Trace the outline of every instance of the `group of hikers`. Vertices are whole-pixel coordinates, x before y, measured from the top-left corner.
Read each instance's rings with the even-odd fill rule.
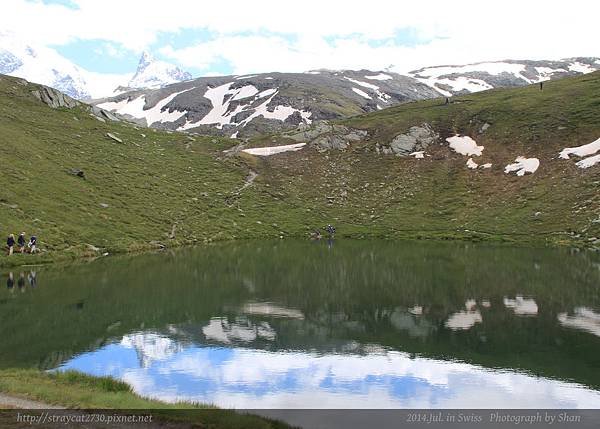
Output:
[[[33,235],[30,238],[28,242],[25,237],[25,232],[21,232],[16,240],[14,234],[10,234],[7,239],[7,253],[10,257],[15,251],[19,253],[35,253],[37,250],[37,237]]]
[[[328,234],[330,240],[334,239],[335,231],[335,227],[330,224],[328,224],[325,229]],[[315,230],[311,233],[311,239],[314,240],[319,240],[323,237],[319,229]]]

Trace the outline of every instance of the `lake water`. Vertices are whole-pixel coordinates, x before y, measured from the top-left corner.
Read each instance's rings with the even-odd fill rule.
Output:
[[[45,369],[74,369],[96,375],[110,375],[130,383],[138,393],[170,401],[191,400],[238,408],[421,408],[482,407],[600,408],[600,254],[565,250],[525,249],[483,245],[372,241],[301,242],[284,240],[277,242],[244,242],[132,257],[106,258],[77,266],[18,269],[1,274],[5,285],[0,292],[0,367],[39,367]]]

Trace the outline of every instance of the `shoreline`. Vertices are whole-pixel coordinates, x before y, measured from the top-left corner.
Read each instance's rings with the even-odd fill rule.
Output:
[[[169,403],[141,396],[135,393],[129,384],[111,377],[97,377],[74,371],[54,372],[46,372],[36,369],[0,369],[0,411],[9,411],[17,409],[42,409],[64,414],[66,410],[75,409],[84,414],[91,411],[110,410],[126,410],[131,414],[150,415],[155,419],[156,427],[162,427],[161,422],[167,422],[175,427],[181,424],[185,427],[194,424],[204,427],[241,429],[249,427],[264,428],[290,428],[286,423],[268,417],[242,413],[232,409],[222,409],[209,404],[185,402]]]
[[[69,248],[62,251],[43,252],[36,255],[22,254],[4,255],[0,256],[0,270],[6,270],[30,267],[55,266],[68,266],[80,263],[88,263],[102,258],[114,256],[133,256],[209,245],[257,240],[298,240],[302,239],[309,240],[309,235],[297,235],[291,234],[283,238],[277,236],[257,236],[209,239],[204,241],[184,242],[179,242],[171,246],[163,244],[159,246],[154,243],[145,246],[133,243],[128,249],[98,249],[97,253],[90,250],[75,253]],[[527,233],[517,234],[499,234],[468,230],[468,234],[457,232],[445,231],[440,234],[430,234],[434,231],[422,231],[411,234],[397,234],[407,231],[400,231],[390,234],[364,234],[360,233],[344,234],[338,234],[336,239],[359,240],[379,240],[405,242],[462,242],[466,244],[491,244],[501,246],[527,247],[537,249],[543,248],[556,249],[572,248],[578,251],[587,251],[598,252],[600,248],[582,240],[575,240],[568,236],[563,240],[549,239],[565,233],[552,232],[543,235],[537,234],[533,236]],[[25,263],[19,263],[21,259]]]

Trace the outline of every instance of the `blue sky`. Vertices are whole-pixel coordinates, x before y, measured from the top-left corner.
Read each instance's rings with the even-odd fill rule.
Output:
[[[92,71],[104,73],[128,73],[135,69],[142,51],[128,48],[121,43],[103,39],[76,39],[63,44],[52,45],[60,54],[82,67]],[[162,53],[162,48],[168,46],[174,50],[180,50],[202,44],[218,41],[222,35],[206,28],[187,28],[174,32],[157,31],[155,40],[143,49],[162,61],[173,62],[173,59]],[[401,46],[412,47],[431,42],[431,39],[421,38],[415,28],[396,29],[390,37],[369,39],[358,33],[323,36],[324,41],[332,50],[340,42],[356,41],[364,43],[373,48]],[[196,67],[189,65],[184,69],[197,76],[207,73],[231,74],[235,72],[234,64],[222,56],[216,56],[204,67]],[[266,39],[275,38],[285,41],[292,48],[298,41],[298,35],[291,33],[277,33],[259,29],[260,30],[229,33],[226,37],[244,38],[257,37]],[[67,0],[45,0],[60,4],[71,3]]]
[[[0,31],[14,34],[31,44],[51,47],[73,62],[91,71],[106,73],[132,73],[144,49],[158,58],[178,65],[194,74],[239,74],[274,71],[304,71],[316,68],[390,70],[403,72],[430,65],[467,63],[508,59],[555,59],[577,56],[600,56],[600,49],[591,33],[595,27],[600,5],[583,0],[572,0],[568,9],[558,0],[538,1],[505,0],[501,9],[493,3],[470,0],[436,0],[406,1],[372,0],[368,2],[353,0],[307,0],[284,8],[277,0],[258,0],[254,2],[239,0],[209,4],[192,0],[8,0],[0,3]]]

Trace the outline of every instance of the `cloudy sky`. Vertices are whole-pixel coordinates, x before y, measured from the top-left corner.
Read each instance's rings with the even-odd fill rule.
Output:
[[[175,63],[197,76],[211,74],[236,74],[273,71],[304,71],[317,68],[393,70],[402,72],[429,65],[452,64],[505,59],[556,59],[575,56],[600,56],[596,33],[600,4],[586,0],[555,1],[511,0],[494,1],[448,0],[391,1],[309,0],[286,2],[279,0],[231,0],[227,1],[157,0],[5,0],[0,3],[0,30],[10,33],[31,44],[51,47],[75,63],[91,71],[106,73],[124,73],[134,71],[142,50],[148,50],[161,59]]]

